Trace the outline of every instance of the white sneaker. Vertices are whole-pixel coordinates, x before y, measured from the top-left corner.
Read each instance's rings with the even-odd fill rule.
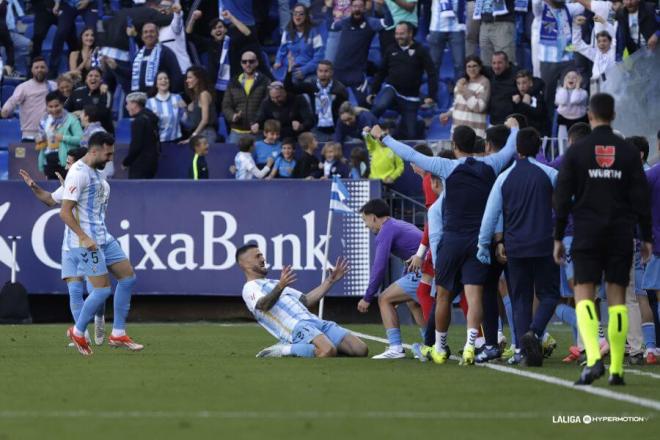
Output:
[[[266,358],[270,357],[277,358],[284,357],[284,352],[283,354],[284,348],[288,345],[284,344],[276,344],[266,348],[257,353],[256,358]]]
[[[378,355],[373,356],[372,359],[378,359],[376,360],[387,359],[401,359],[406,357],[405,351],[403,350],[399,351],[388,348],[386,351]]]
[[[105,337],[105,319],[104,315],[100,316],[94,316],[94,333],[95,331],[94,341],[96,345],[102,345],[104,341]]]

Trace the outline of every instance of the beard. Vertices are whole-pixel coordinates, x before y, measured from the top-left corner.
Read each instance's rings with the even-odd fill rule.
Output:
[[[46,73],[40,72],[34,76],[34,79],[38,82],[43,82],[46,78]]]

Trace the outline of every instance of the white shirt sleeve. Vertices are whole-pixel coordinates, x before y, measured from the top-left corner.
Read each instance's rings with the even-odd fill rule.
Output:
[[[51,197],[57,204],[61,204],[64,192],[64,188],[65,187],[61,186],[60,187],[55,190],[55,191],[51,193]]]
[[[89,183],[87,175],[83,173],[70,170],[67,174],[64,186],[64,192],[63,190],[62,200],[69,200],[73,201],[78,202],[80,198],[82,193]]]
[[[260,299],[266,295],[256,282],[249,282],[244,285],[242,295],[244,301],[248,309],[252,313],[254,313],[256,305],[259,299]]]

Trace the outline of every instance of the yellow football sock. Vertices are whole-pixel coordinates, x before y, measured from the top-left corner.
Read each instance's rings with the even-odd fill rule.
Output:
[[[583,342],[587,357],[587,366],[591,367],[601,358],[600,353],[598,331],[599,321],[595,309],[595,303],[591,300],[583,300],[576,303],[576,309],[577,325]]]
[[[626,305],[618,305],[609,307],[609,318],[608,333],[610,348],[610,355],[611,361],[610,370],[610,374],[623,374],[623,363],[626,339],[628,330],[628,313]]]

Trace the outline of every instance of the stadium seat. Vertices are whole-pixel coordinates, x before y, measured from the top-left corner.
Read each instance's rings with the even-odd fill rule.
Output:
[[[225,140],[228,139],[228,131],[226,122],[224,117],[223,116],[219,116],[217,121],[218,125],[218,134],[224,138]]]
[[[121,118],[117,123],[115,135],[116,142],[120,144],[126,144],[130,143],[131,137],[131,118]]]
[[[427,138],[429,139],[436,140],[449,139],[451,130],[451,122],[443,126],[440,122],[438,116],[433,117],[427,131]]]
[[[0,103],[3,104],[9,99],[13,93],[16,87],[14,84],[3,84],[0,90]]]
[[[5,149],[0,149],[0,180],[7,180],[8,178],[8,151]]]
[[[0,119],[0,148],[7,148],[10,144],[20,142],[22,138],[19,119],[15,118],[9,119]]]

